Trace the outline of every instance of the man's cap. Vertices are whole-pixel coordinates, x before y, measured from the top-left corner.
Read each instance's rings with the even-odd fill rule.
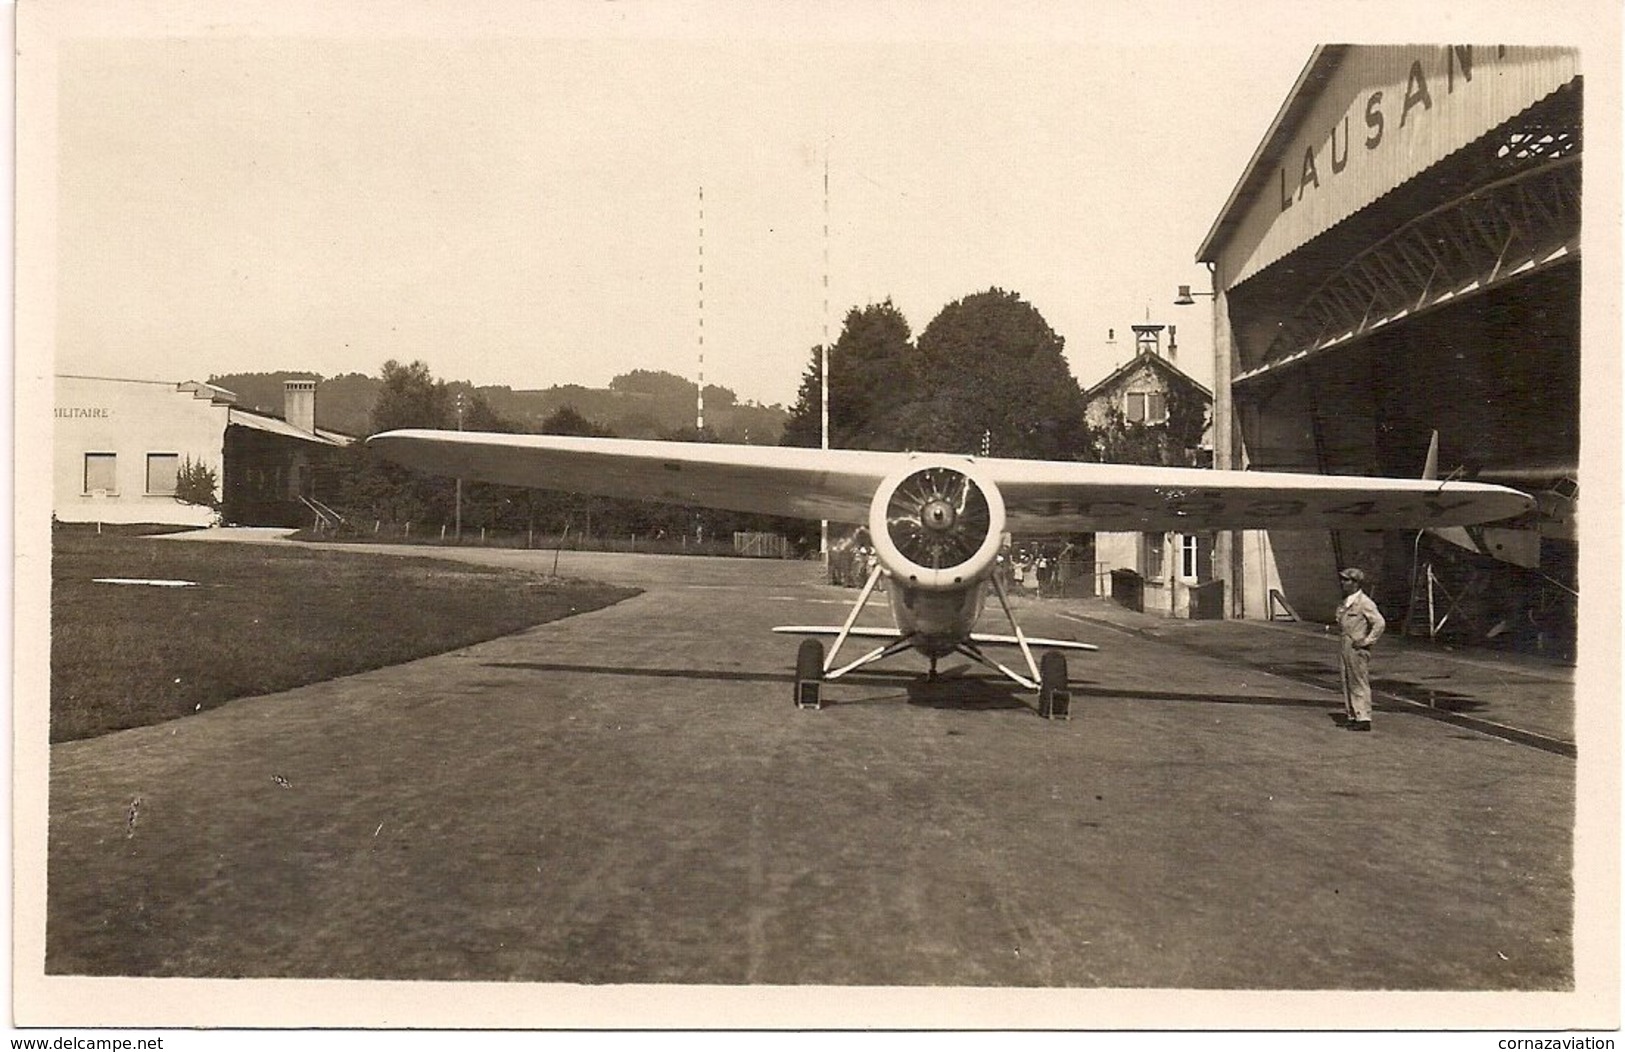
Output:
[[[1360,568],[1350,567],[1342,570],[1339,575],[1341,579],[1348,580],[1363,586],[1366,580],[1366,576]]]

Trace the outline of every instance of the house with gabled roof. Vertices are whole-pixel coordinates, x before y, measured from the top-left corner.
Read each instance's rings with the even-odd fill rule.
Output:
[[[1105,462],[1211,467],[1211,432],[1212,393],[1178,368],[1175,326],[1134,325],[1135,355],[1085,391],[1086,419],[1095,438],[1097,458]],[[1139,609],[1178,617],[1213,616],[1201,596],[1208,594],[1213,576],[1213,534],[1208,531],[1193,533],[1096,533],[1094,555],[1097,589]],[[1165,354],[1160,339],[1165,328],[1169,338]]]
[[[1116,430],[1161,429],[1161,434],[1150,433],[1138,446],[1145,452],[1131,460],[1105,455],[1100,458],[1108,462],[1160,463],[1168,465],[1211,466],[1211,392],[1177,367],[1176,326],[1132,325],[1135,336],[1135,355],[1085,391],[1086,422],[1096,434]],[[1171,433],[1180,429],[1180,407],[1201,410],[1204,423],[1198,436],[1183,436]],[[1166,354],[1161,345],[1161,335],[1165,327],[1169,335]],[[1153,451],[1163,454],[1153,459],[1145,455]],[[1097,449],[1098,453],[1111,454],[1112,448]]]

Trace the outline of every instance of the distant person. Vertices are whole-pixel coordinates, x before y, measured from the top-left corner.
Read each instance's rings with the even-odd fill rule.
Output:
[[[1365,592],[1366,577],[1362,569],[1351,567],[1341,571],[1339,577],[1346,598],[1337,606],[1336,616],[1341,638],[1340,659],[1342,683],[1347,719],[1345,726],[1352,731],[1371,731],[1372,703],[1369,676],[1370,650],[1385,630],[1386,622],[1374,602]]]

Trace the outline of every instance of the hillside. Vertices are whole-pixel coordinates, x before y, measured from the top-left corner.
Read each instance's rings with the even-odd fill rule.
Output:
[[[615,378],[609,390],[566,385],[537,390],[517,390],[504,386],[479,387],[452,381],[449,386],[483,396],[494,412],[526,430],[536,430],[549,415],[566,405],[619,437],[656,438],[694,426],[695,410],[694,383],[670,374],[639,371]],[[738,403],[731,389],[706,386],[706,424],[722,441],[777,444],[789,414],[781,407]],[[354,373],[318,379],[316,398],[316,426],[350,435],[365,435],[370,429],[369,416],[382,382],[376,378]],[[313,376],[310,372],[278,371],[211,376],[208,382],[235,393],[240,407],[280,417],[284,408],[283,381]]]

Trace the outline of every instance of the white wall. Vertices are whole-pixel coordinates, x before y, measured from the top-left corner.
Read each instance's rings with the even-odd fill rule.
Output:
[[[1139,550],[1140,533],[1110,533],[1102,532],[1095,535],[1095,564],[1100,573],[1095,577],[1097,594],[1110,597],[1111,591],[1110,571],[1117,569],[1131,569],[1141,573]]]
[[[1282,586],[1270,533],[1264,530],[1245,530],[1234,533],[1240,547],[1241,579],[1233,585],[1242,595],[1241,616],[1251,619],[1268,619],[1270,611],[1268,596],[1271,590],[1281,591]]]
[[[211,466],[218,480],[223,478],[223,442],[229,408],[225,402],[209,397],[207,387],[200,396],[171,383],[57,376],[53,424],[53,510],[59,521],[208,525],[213,515],[210,509],[178,502],[173,496],[147,494],[147,454],[172,454]],[[85,454],[110,453],[115,455],[115,488],[103,497],[85,492]]]
[[[1190,617],[1191,590],[1200,578],[1182,576],[1182,534],[1171,532],[1163,534],[1163,574],[1154,578],[1148,576],[1141,545],[1144,534],[1136,532],[1096,533],[1096,563],[1101,572],[1097,579],[1097,595],[1109,597],[1111,586],[1110,571],[1117,569],[1130,569],[1144,576],[1144,612],[1183,618]],[[1199,574],[1208,572],[1199,567]]]

